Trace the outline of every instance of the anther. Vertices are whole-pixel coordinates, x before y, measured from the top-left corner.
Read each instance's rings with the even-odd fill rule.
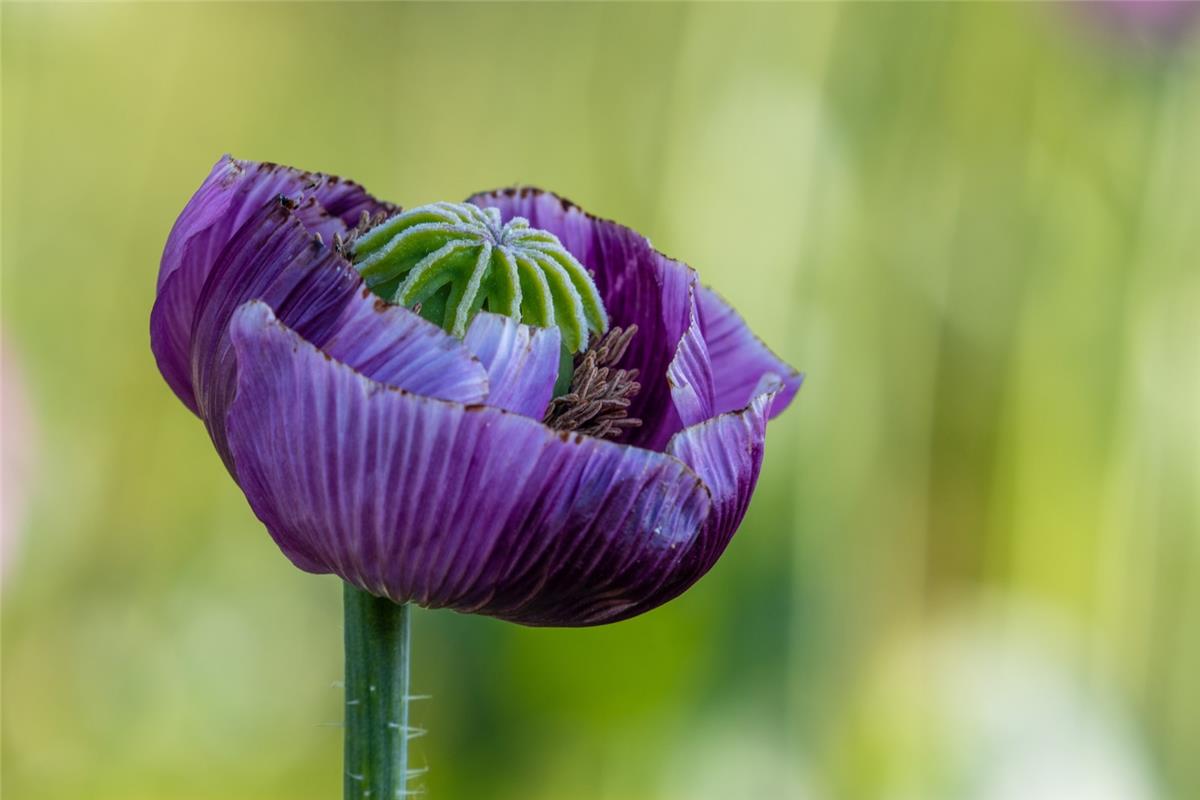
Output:
[[[551,402],[543,419],[544,424],[558,431],[579,433],[597,438],[619,438],[626,430],[642,425],[641,420],[630,416],[628,412],[632,399],[640,389],[637,370],[616,369],[615,365],[623,358],[637,330],[636,324],[624,329],[615,326],[577,360],[569,391]]]

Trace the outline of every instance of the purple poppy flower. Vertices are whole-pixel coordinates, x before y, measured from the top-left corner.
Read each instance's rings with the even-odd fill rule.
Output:
[[[224,157],[183,210],[166,243],[151,320],[151,343],[162,375],[181,400],[202,419],[224,463],[285,555],[302,570],[334,574],[375,596],[538,625],[591,625],[631,617],[677,596],[713,566],[746,512],[760,468],[767,421],[790,403],[802,377],[765,347],[726,303],[698,282],[694,270],[655,251],[644,237],[616,223],[598,219],[551,193],[525,189],[478,194],[463,205],[436,204],[404,213],[338,178]],[[573,379],[555,391],[564,360]]]

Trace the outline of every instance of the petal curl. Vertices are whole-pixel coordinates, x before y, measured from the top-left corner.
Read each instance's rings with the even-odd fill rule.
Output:
[[[360,185],[331,176],[306,172],[275,164],[239,161],[226,154],[215,164],[208,177],[190,200],[170,232],[159,269],[156,300],[151,316],[151,346],[161,371],[169,386],[194,413],[199,413],[191,380],[190,343],[196,303],[219,253],[242,225],[270,199],[280,194],[303,200],[312,197],[322,210],[312,220],[312,233],[320,233],[328,240],[354,223],[362,212],[392,211],[393,207],[370,196]]]
[[[715,413],[723,413],[743,408],[752,401],[764,376],[775,375],[782,384],[772,404],[771,418],[777,416],[791,403],[803,380],[803,375],[774,354],[751,330],[738,313],[715,292],[707,287],[699,287],[697,294],[699,317],[715,380]]]
[[[329,327],[333,334],[320,344],[320,350],[377,382],[417,394],[465,403],[480,403],[490,392],[486,365],[474,358],[464,344],[441,328],[407,309],[385,303],[363,286],[356,296],[350,297],[338,319]]]
[[[710,491],[713,506],[701,532],[689,550],[658,591],[658,602],[665,602],[682,593],[712,568],[729,543],[746,513],[760,472],[764,450],[767,424],[773,403],[783,387],[777,380],[765,379],[755,396],[747,406],[737,411],[728,412],[686,429],[674,436],[667,447],[667,453],[678,458],[697,473]]]
[[[377,302],[364,287],[361,277],[337,250],[314,239],[308,223],[320,218],[321,208],[311,199],[301,205],[282,197],[266,203],[232,238],[216,262],[197,302],[191,355],[192,377],[198,409],[222,458],[230,464],[225,432],[226,413],[235,394],[238,365],[229,335],[229,325],[235,311],[248,300],[263,300],[287,324],[315,345],[379,382],[416,392],[466,403],[480,402],[487,394],[487,373],[460,341],[409,311]]]
[[[668,367],[667,377],[675,410],[680,422],[679,428],[672,430],[672,434],[683,427],[697,424],[715,416],[715,394],[713,369],[708,350],[700,325],[695,295],[696,285],[692,285],[688,291],[690,304],[689,325],[680,338],[673,358]]]
[[[464,341],[466,346],[480,361],[488,373],[489,393],[486,401],[488,405],[541,420],[551,399],[560,366],[561,336],[558,328],[537,328],[518,323],[511,318],[481,311],[473,321]]]
[[[237,396],[229,412],[228,431],[239,485],[283,551],[303,570],[334,573],[368,591],[398,601],[490,615],[531,625],[588,625],[636,614],[663,601],[663,586],[675,587],[679,565],[697,561],[691,554],[709,515],[710,495],[694,471],[672,456],[584,437],[560,435],[530,419],[490,407],[458,405],[390,389],[329,358],[277,320],[265,303],[249,303],[239,309],[230,326],[239,364]],[[700,447],[680,451],[691,457]]]

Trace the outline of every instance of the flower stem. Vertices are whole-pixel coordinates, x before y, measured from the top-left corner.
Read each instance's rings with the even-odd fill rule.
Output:
[[[410,607],[375,597],[346,583],[344,589],[345,637],[345,693],[344,800],[399,800],[407,796],[407,743],[410,733],[408,714],[409,693]]]

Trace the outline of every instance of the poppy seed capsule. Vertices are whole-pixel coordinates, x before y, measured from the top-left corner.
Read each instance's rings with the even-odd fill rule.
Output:
[[[589,333],[602,334],[608,329],[608,316],[590,274],[553,233],[530,227],[526,218],[516,217],[503,224],[498,209],[440,201],[411,209],[367,227],[372,220],[364,218],[353,246],[353,263],[373,292],[390,303],[407,307],[459,337],[464,336],[473,317],[484,309],[537,327],[559,327],[566,352],[574,353],[587,349]]]

